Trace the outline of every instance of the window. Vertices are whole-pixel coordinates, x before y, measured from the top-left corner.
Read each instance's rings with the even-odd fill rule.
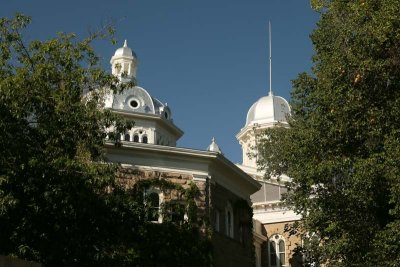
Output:
[[[269,253],[268,251],[269,259],[269,267],[286,267],[285,260],[286,262],[285,253],[285,243],[284,239],[281,235],[275,234],[270,238],[269,245]]]
[[[247,241],[248,237],[248,229],[245,223],[241,223],[239,226],[239,240],[241,244],[245,245]]]
[[[132,108],[137,108],[139,105],[139,103],[135,100],[131,100],[129,103]]]
[[[142,102],[141,99],[134,96],[131,96],[127,98],[125,103],[128,103],[131,108],[135,110],[136,109],[138,109],[141,105]],[[124,72],[125,75],[129,74],[125,72]]]
[[[225,231],[226,235],[232,238],[234,237],[234,219],[233,210],[231,205],[228,201],[226,208],[225,209]]]
[[[162,222],[162,220],[160,212],[160,204],[162,201],[162,195],[157,188],[149,188],[151,189],[146,189],[144,192],[144,204],[145,204],[147,220],[149,221],[156,222]]]
[[[133,142],[139,142],[139,137],[136,133],[133,138]]]
[[[215,210],[214,219],[214,228],[216,232],[219,232],[220,230],[220,214],[219,210]]]
[[[154,192],[150,193],[147,200],[148,206],[148,220],[151,221],[158,221],[159,217],[159,212],[160,204],[159,197],[158,193]]]
[[[182,203],[171,201],[172,202],[165,203],[165,209],[166,213],[165,216],[164,221],[167,221],[175,223],[183,223],[185,219],[186,210],[186,206]]]
[[[303,265],[306,267],[318,267],[320,266],[318,258],[310,252],[309,248],[313,247],[314,246],[319,246],[320,242],[320,239],[318,235],[314,233],[308,234],[310,233],[306,233],[302,238],[302,246],[304,249],[302,255],[297,255],[302,258]]]
[[[143,136],[142,139],[143,144],[144,143],[148,143],[148,137],[147,136]]]
[[[130,141],[130,134],[128,133],[126,133],[124,137],[125,142],[126,141]]]

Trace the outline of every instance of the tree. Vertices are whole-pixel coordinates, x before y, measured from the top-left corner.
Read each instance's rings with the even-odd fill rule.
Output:
[[[93,89],[107,87],[116,90],[121,89],[115,78],[101,70],[97,64],[98,59],[90,45],[94,39],[105,36],[105,32],[98,32],[80,42],[75,41],[73,34],[59,34],[57,38],[42,42],[36,40],[26,45],[21,33],[31,19],[18,13],[13,19],[0,18],[0,126],[2,130],[0,136],[1,155],[0,160],[0,254],[12,255],[22,258],[39,261],[49,266],[101,265],[118,253],[117,248],[123,245],[125,240],[117,233],[125,227],[117,221],[131,223],[132,219],[124,217],[124,212],[134,213],[122,190],[115,181],[114,174],[116,166],[102,162],[105,133],[104,129],[115,123],[120,129],[130,126],[109,111],[98,109],[101,102],[101,92]],[[82,101],[83,91],[91,91],[91,97]]]
[[[112,38],[113,28],[107,27],[78,42],[74,35],[61,33],[55,38],[45,41],[33,41],[26,44],[22,33],[30,21],[29,17],[17,13],[13,19],[0,18],[0,214],[0,255],[8,255],[40,262],[46,266],[154,266],[154,259],[164,260],[158,266],[186,266],[189,259],[195,257],[197,266],[204,266],[208,259],[208,243],[195,224],[180,225],[172,223],[158,226],[146,221],[146,205],[137,199],[144,193],[133,188],[127,189],[120,185],[115,175],[119,166],[106,161],[104,146],[107,128],[114,126],[116,133],[109,133],[109,138],[113,139],[132,124],[106,109],[102,109],[104,88],[118,92],[134,84],[130,83],[119,83],[117,78],[101,69],[96,55],[91,45],[94,40],[101,38]],[[172,261],[178,251],[178,242],[183,242],[187,251],[181,260]],[[156,235],[158,240],[164,240],[174,235],[171,245],[151,242]],[[153,259],[145,258],[151,254]]]
[[[291,101],[292,111],[288,129],[282,127],[268,130],[259,148],[262,158],[259,163],[261,169],[266,169],[266,176],[286,174],[292,178],[285,202],[303,216],[303,220],[291,230],[304,233],[305,252],[315,261],[333,266],[400,266],[400,200],[400,166],[399,162],[400,140],[400,20],[400,0],[317,0],[312,3],[321,16],[316,28],[311,37],[315,51],[312,73],[301,73],[294,82]]]

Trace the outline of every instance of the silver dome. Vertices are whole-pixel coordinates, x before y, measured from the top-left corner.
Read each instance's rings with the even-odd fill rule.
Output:
[[[252,105],[248,112],[246,122],[246,126],[253,124],[259,124],[275,122],[287,122],[287,117],[290,113],[290,107],[288,103],[284,98],[271,94],[261,98],[256,102]]]

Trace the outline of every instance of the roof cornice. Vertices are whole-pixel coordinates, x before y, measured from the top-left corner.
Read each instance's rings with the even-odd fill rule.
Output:
[[[209,163],[213,163],[223,167],[233,172],[237,175],[243,178],[255,191],[261,188],[261,184],[250,176],[245,172],[229,160],[222,154],[217,152],[185,148],[166,146],[157,145],[153,144],[147,144],[121,141],[121,147],[116,147],[114,142],[106,142],[106,148],[112,149],[116,149],[146,152],[168,155],[168,156],[183,157],[186,159],[193,159],[209,161]]]

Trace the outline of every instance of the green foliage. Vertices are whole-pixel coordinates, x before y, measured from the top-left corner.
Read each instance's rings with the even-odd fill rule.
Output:
[[[140,226],[140,236],[136,239],[137,244],[136,249],[141,257],[132,262],[133,266],[210,266],[211,260],[211,245],[209,241],[201,230],[204,226],[204,218],[198,218],[198,209],[195,201],[200,193],[196,185],[192,183],[189,188],[184,188],[180,185],[166,180],[154,179],[150,179],[137,182],[132,190],[134,195],[142,205],[142,216],[144,219],[151,209],[146,203],[145,193],[149,188],[157,189],[165,195],[175,195],[175,197],[162,205],[161,214],[164,222],[160,224],[146,221]],[[187,220],[182,216],[187,213]]]
[[[104,128],[117,120],[113,114],[97,109],[100,97],[95,91],[92,98],[85,103],[81,102],[83,91],[106,86],[117,88],[116,81],[111,77],[96,67],[97,59],[90,45],[92,37],[76,43],[72,34],[61,34],[56,38],[44,42],[34,41],[25,45],[21,32],[30,21],[28,17],[18,14],[12,19],[0,18],[0,127],[2,131],[0,137],[1,154],[0,159],[0,223],[2,230],[0,234],[1,254],[9,254],[24,258],[43,262],[47,265],[70,266],[75,261],[97,261],[106,256],[105,251],[110,249],[107,243],[108,228],[111,223],[110,214],[119,215],[112,209],[117,199],[117,195],[107,194],[105,188],[117,188],[113,178],[114,166],[99,163],[103,152]]]
[[[311,37],[315,49],[313,74],[302,73],[293,81],[292,104],[292,115],[290,119],[290,129],[278,128],[267,131],[260,148],[264,161],[260,161],[260,167],[267,171],[267,175],[284,173],[292,178],[286,202],[305,218],[297,229],[320,241],[309,247],[307,253],[319,262],[325,262],[331,266],[399,266],[400,234],[399,228],[400,210],[399,152],[400,144],[400,17],[400,0],[338,0],[333,1],[314,1],[322,12],[320,21]]]
[[[177,243],[172,243],[175,247],[159,243],[167,240],[167,234],[174,235],[175,240],[187,246],[186,259],[195,252],[199,264],[204,263],[199,260],[206,243],[199,234],[195,235],[190,231],[196,231],[196,227],[179,228],[172,224],[160,226],[150,225],[143,216],[143,202],[138,202],[134,192],[121,187],[115,179],[116,165],[105,163],[104,152],[105,129],[113,125],[118,133],[133,125],[108,110],[101,109],[105,92],[100,88],[107,88],[117,93],[134,83],[120,84],[117,79],[100,68],[97,57],[91,46],[93,41],[100,38],[109,38],[113,28],[106,27],[79,42],[73,34],[59,33],[56,38],[45,41],[34,41],[26,43],[22,34],[30,21],[29,17],[19,14],[12,18],[0,18],[0,211],[0,254],[41,262],[48,266],[189,266],[184,264],[169,264],[179,251]],[[158,265],[147,264],[145,260],[150,252],[147,247],[164,254],[165,264]],[[189,243],[188,233],[193,234],[193,242]],[[111,133],[111,138],[115,137],[115,133]]]

